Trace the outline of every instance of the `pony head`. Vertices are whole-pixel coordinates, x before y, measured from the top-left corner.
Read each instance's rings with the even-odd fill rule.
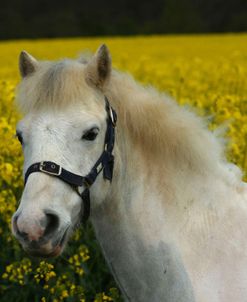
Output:
[[[110,77],[111,69],[111,61],[109,52],[106,46],[102,45],[95,54],[88,62],[82,61],[63,60],[55,62],[38,61],[26,52],[20,54],[19,66],[22,79],[18,90],[17,101],[25,117],[17,125],[16,134],[22,145],[24,156],[24,175],[30,166],[37,162],[48,161],[54,162],[65,169],[79,175],[87,175],[103,152],[105,136],[107,129],[107,113],[105,109],[104,90]],[[45,257],[56,256],[62,252],[74,228],[78,223],[84,210],[82,199],[73,187],[58,178],[46,173],[31,173],[28,178],[21,199],[20,204],[12,219],[12,229],[14,234],[26,251],[33,255]],[[90,190],[93,199],[92,210],[99,204],[103,202],[109,189],[109,185],[100,174]],[[82,186],[79,193],[86,189]]]

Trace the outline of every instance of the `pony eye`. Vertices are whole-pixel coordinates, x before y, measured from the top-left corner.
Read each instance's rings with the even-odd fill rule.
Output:
[[[21,133],[17,131],[16,133],[16,137],[19,141],[22,145],[23,143],[23,138]]]
[[[99,132],[99,129],[96,127],[93,128],[89,130],[84,134],[83,133],[82,139],[86,140],[91,141],[95,140]]]

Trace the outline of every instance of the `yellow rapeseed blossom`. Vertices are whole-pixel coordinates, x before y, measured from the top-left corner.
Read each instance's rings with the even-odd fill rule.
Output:
[[[44,261],[41,261],[38,268],[36,270],[36,275],[35,273],[34,278],[38,284],[42,279],[44,282],[48,282],[50,279],[55,277],[56,275],[57,274],[53,271],[54,267],[53,265]]]
[[[26,276],[30,274],[32,271],[31,266],[31,262],[29,259],[25,258],[20,262],[14,262],[6,267],[5,271],[2,276],[3,279],[8,279],[10,282],[17,283],[20,285],[22,285],[26,284]]]
[[[109,301],[113,301],[113,300],[110,296],[106,295],[103,291],[103,293],[97,295],[95,299],[94,298],[94,302],[100,302]]]
[[[89,254],[89,252],[86,246],[81,245],[77,251],[77,253],[70,257],[68,261],[74,267],[74,271],[79,275],[82,276],[84,272],[83,268],[82,267],[83,263],[90,259]]]
[[[246,34],[230,35],[176,36],[157,36],[147,37],[66,39],[0,42],[0,187],[0,233],[1,239],[0,260],[1,278],[0,287],[1,301],[16,301],[29,301],[31,296],[36,301],[46,302],[77,301],[85,302],[90,301],[120,301],[118,289],[114,288],[101,292],[96,285],[98,278],[90,276],[90,268],[94,268],[94,254],[89,255],[89,248],[83,244],[84,237],[81,229],[77,230],[71,240],[71,244],[66,251],[66,256],[61,257],[57,260],[40,261],[28,259],[10,232],[11,217],[16,208],[23,188],[22,171],[23,158],[21,147],[15,136],[15,128],[20,116],[14,104],[16,86],[20,79],[18,68],[17,59],[21,50],[25,49],[39,59],[53,59],[78,56],[83,49],[95,51],[101,43],[106,43],[111,51],[114,67],[132,74],[139,81],[145,85],[151,85],[175,98],[179,104],[190,107],[202,116],[207,116],[209,120],[209,129],[214,130],[222,125],[227,129],[225,133],[226,149],[228,159],[243,169],[247,181],[247,51]]]

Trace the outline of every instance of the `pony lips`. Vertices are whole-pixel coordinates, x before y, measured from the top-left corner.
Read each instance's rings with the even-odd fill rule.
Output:
[[[63,235],[58,238],[54,240],[53,238],[50,239],[45,242],[42,238],[38,241],[31,241],[29,244],[27,240],[21,242],[23,247],[30,255],[34,256],[45,257],[43,258],[55,257],[61,254],[65,246],[66,241],[68,237],[69,230],[69,226],[64,232]]]
[[[50,250],[50,246],[46,246],[38,249],[34,249],[24,248],[28,254],[32,255],[30,256],[46,258],[56,257],[60,255],[63,249],[63,247],[59,245],[58,244],[55,248],[51,249]]]

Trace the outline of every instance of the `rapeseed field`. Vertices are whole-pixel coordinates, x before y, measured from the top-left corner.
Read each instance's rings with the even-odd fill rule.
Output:
[[[229,160],[241,167],[244,172],[244,179],[247,180],[247,34],[231,35],[181,36],[163,36],[116,38],[87,38],[0,42],[0,183],[1,187],[0,198],[0,302],[47,301],[57,302],[62,301],[122,301],[114,282],[109,274],[90,226],[84,229],[77,230],[68,248],[63,256],[54,260],[41,261],[28,258],[10,232],[10,223],[11,217],[17,206],[23,186],[22,173],[21,167],[23,159],[20,145],[14,136],[16,123],[20,117],[14,105],[15,93],[15,88],[20,79],[18,69],[18,56],[21,50],[25,49],[38,59],[55,59],[67,57],[73,58],[80,55],[81,51],[95,51],[101,43],[106,43],[110,49],[112,55],[114,67],[132,74],[139,81],[145,85],[152,85],[159,90],[167,93],[175,98],[179,104],[189,106],[200,115],[208,117],[210,130],[214,130],[221,126],[227,129],[224,135],[226,142],[226,153]]]

